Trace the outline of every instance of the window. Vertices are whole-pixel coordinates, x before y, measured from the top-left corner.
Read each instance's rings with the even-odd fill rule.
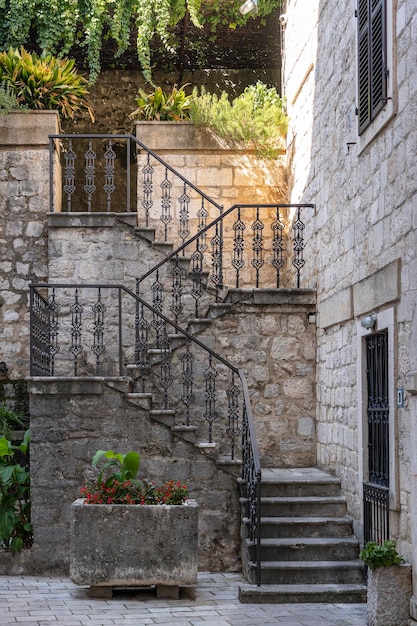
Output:
[[[385,104],[387,100],[387,79],[388,69],[386,63],[387,54],[386,35],[386,0],[358,0],[358,101],[359,135],[370,124]]]
[[[394,113],[393,95],[394,65],[393,20],[392,0],[357,0],[357,63],[358,83],[357,87],[358,133],[361,138],[360,143],[362,148],[384,126]]]

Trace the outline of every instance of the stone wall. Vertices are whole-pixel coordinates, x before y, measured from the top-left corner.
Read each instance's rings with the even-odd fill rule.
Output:
[[[318,463],[340,476],[358,532],[362,533],[362,509],[361,484],[366,475],[366,437],[363,433],[363,421],[360,318],[372,313],[382,318],[390,309],[395,319],[389,332],[393,335],[392,370],[390,374],[391,464],[391,535],[399,539],[399,550],[416,565],[417,557],[411,532],[410,477],[417,472],[410,436],[415,430],[414,396],[406,395],[405,407],[397,408],[395,392],[406,385],[408,372],[416,370],[415,344],[417,280],[416,202],[417,194],[416,133],[414,125],[417,66],[415,61],[413,38],[416,21],[416,5],[402,0],[386,4],[392,13],[396,62],[389,78],[394,87],[395,114],[367,145],[357,134],[356,103],[356,22],[352,6],[322,0],[318,3],[297,0],[288,6],[288,23],[286,33],[286,88],[290,121],[289,142],[291,199],[315,203],[314,237],[307,235],[309,248],[316,257],[318,311],[317,418]]]
[[[124,452],[135,450],[141,453],[141,477],[158,483],[168,480],[179,480],[188,483],[190,496],[199,502],[199,569],[205,571],[220,571],[237,570],[240,566],[240,512],[238,487],[235,476],[217,467],[216,463],[193,445],[173,436],[169,428],[150,420],[147,412],[127,402],[124,392],[110,387],[103,378],[51,379],[29,380],[31,423],[31,490],[34,543],[32,550],[32,568],[35,573],[59,572],[68,573],[69,553],[69,507],[79,495],[79,489],[88,475],[92,477],[91,462],[96,450],[103,449]],[[127,384],[119,381],[120,388],[127,392]]]
[[[23,378],[29,374],[28,346],[29,342],[28,282],[46,281],[48,275],[47,252],[47,233],[46,220],[49,209],[49,166],[48,133],[58,133],[59,120],[57,112],[28,112],[22,113],[10,113],[0,118],[0,339],[0,360],[6,363],[9,377],[13,380]]]

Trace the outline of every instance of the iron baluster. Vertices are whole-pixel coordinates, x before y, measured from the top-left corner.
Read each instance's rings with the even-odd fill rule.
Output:
[[[209,365],[204,372],[205,384],[205,409],[204,418],[208,423],[208,442],[213,444],[212,434],[213,422],[219,418],[216,409],[216,381],[217,373],[212,364],[212,356],[210,353],[209,358]]]
[[[164,240],[166,243],[168,236],[168,224],[172,221],[171,208],[171,192],[172,184],[168,178],[168,170],[169,169],[165,168],[165,177],[161,184],[162,195],[161,200],[161,206],[162,212],[160,218],[161,221],[164,225]]]
[[[296,270],[296,278],[297,276],[296,284],[298,289],[300,286],[300,274],[301,268],[305,265],[305,261],[303,257],[303,253],[305,245],[304,242],[303,233],[305,225],[301,220],[301,210],[298,206],[297,217],[292,226],[294,232],[293,247],[294,253],[294,257],[292,263]]]
[[[106,194],[107,198],[107,211],[110,212],[111,206],[111,195],[115,189],[114,178],[115,172],[115,168],[114,163],[116,158],[116,154],[112,147],[112,140],[110,139],[106,150],[104,155],[105,161],[105,166],[104,170],[105,178],[105,183],[103,189]]]
[[[148,152],[147,157],[147,161],[146,165],[142,168],[143,178],[143,194],[142,205],[145,211],[145,226],[148,227],[149,223],[150,210],[153,205],[152,194],[153,196],[153,177],[154,169],[150,162],[150,156]]]
[[[257,207],[256,214],[256,220],[252,223],[251,228],[253,231],[252,247],[253,251],[253,257],[251,261],[252,266],[255,268],[256,274],[256,288],[260,287],[259,286],[259,274],[260,270],[264,264],[263,253],[263,232],[264,226],[263,222],[259,219],[259,207]]]
[[[204,230],[207,224],[208,211],[205,207],[204,197],[202,197],[202,202],[201,207],[197,213],[198,223],[198,232],[204,231],[198,239],[199,245],[199,249],[203,254],[207,248],[206,238],[207,236]]]
[[[79,299],[78,288],[75,289],[75,302],[70,306],[71,320],[71,343],[69,350],[73,356],[74,360],[74,376],[77,376],[78,370],[78,358],[83,349],[81,341],[82,333],[82,320],[83,306],[80,304]]]
[[[246,405],[244,403],[242,418],[242,480],[244,487],[245,511],[245,515],[248,520],[248,528],[247,533],[249,541],[255,548],[256,578],[257,586],[261,585],[260,535],[260,495],[261,471],[259,463],[259,459],[255,460],[254,448],[256,441],[252,441],[251,431],[248,419],[248,413]]]
[[[184,270],[180,268],[178,254],[175,260],[175,264],[171,272],[172,278],[172,291],[171,304],[170,309],[174,316],[176,323],[178,320],[178,315],[182,312],[183,308],[182,301],[182,279],[184,274]]]
[[[163,320],[159,315],[163,310],[163,286],[159,279],[159,271],[157,269],[154,283],[151,285],[152,297],[152,304],[157,313],[153,313],[153,318],[151,324],[155,331],[156,335],[156,340],[157,346],[159,349],[159,343],[160,331],[164,324]]]
[[[199,237],[196,241],[196,249],[191,256],[191,272],[192,280],[191,295],[195,302],[195,317],[198,318],[199,316],[199,301],[203,294],[202,272],[203,270],[203,253],[200,248],[200,241]]]
[[[378,543],[382,543],[390,538],[389,525],[389,488],[370,484],[363,483],[364,523],[364,542],[373,541]]]
[[[72,139],[70,139],[68,143],[68,148],[65,152],[64,184],[63,188],[64,192],[67,196],[67,211],[71,213],[72,195],[76,191],[75,180],[75,163],[76,155],[72,148]]]
[[[185,353],[181,356],[182,368],[182,401],[186,408],[186,425],[190,426],[190,409],[193,396],[193,366],[195,358],[190,349],[190,343],[187,341]]]
[[[169,409],[169,399],[168,390],[173,381],[171,374],[171,356],[170,341],[165,322],[164,323],[164,327],[159,339],[159,347],[161,352],[160,375],[159,381],[163,394],[163,403],[164,409]]]
[[[48,308],[49,316],[48,314],[49,336],[49,348],[50,360],[49,358],[51,376],[54,376],[55,359],[55,355],[60,351],[60,347],[58,343],[59,315],[61,308],[56,301],[55,293],[55,289],[53,289],[51,298],[48,304]]]
[[[237,219],[233,225],[234,234],[233,257],[232,264],[236,271],[236,288],[239,288],[239,281],[240,271],[245,264],[243,256],[244,254],[244,232],[246,228],[245,224],[241,219],[241,208],[239,207],[237,211]]]
[[[136,300],[135,313],[135,363],[136,367],[139,371],[139,376],[141,384],[141,392],[145,394],[145,384],[146,376],[149,371],[151,366],[149,358],[149,352],[148,333],[150,326],[145,316],[144,305],[138,300]],[[136,295],[139,296],[139,280],[136,278]]]
[[[91,212],[92,196],[96,189],[96,187],[94,183],[95,179],[95,166],[96,154],[92,148],[92,142],[90,139],[89,144],[89,148],[85,155],[85,176],[86,184],[84,185],[84,189],[87,194],[88,199],[87,202],[87,208],[88,212]]]
[[[101,299],[101,288],[98,288],[98,292],[97,303],[93,305],[92,310],[94,315],[93,332],[93,338],[92,351],[96,357],[96,375],[99,375],[100,356],[104,353],[105,349],[104,342],[104,315],[106,311],[106,307]]]
[[[231,384],[227,391],[228,403],[228,425],[226,431],[231,440],[231,459],[234,460],[235,456],[235,447],[237,438],[241,433],[241,429],[239,426],[239,400],[240,392],[235,381],[235,374],[233,371]]]
[[[271,228],[273,232],[272,246],[273,250],[272,266],[276,269],[276,287],[279,288],[280,286],[280,276],[281,270],[285,263],[283,252],[283,232],[285,228],[285,225],[281,218],[280,212],[280,208],[276,206],[276,215],[275,219],[271,225]]]
[[[183,244],[187,238],[190,234],[189,223],[189,208],[190,198],[187,192],[187,187],[184,182],[184,187],[182,195],[178,198],[179,204],[179,225],[178,234]],[[183,255],[185,255],[185,247],[183,250]]]
[[[211,275],[211,280],[215,286],[216,302],[220,301],[219,300],[219,290],[223,287],[222,266],[222,253],[223,245],[221,233],[221,230],[219,226],[219,222],[217,222],[215,228],[215,235],[211,238],[212,254],[212,265],[213,271]]]
[[[50,313],[47,300],[41,296],[42,295],[31,286],[31,375],[44,376],[54,375],[51,372],[51,361],[49,337],[49,330],[50,326],[49,319]]]

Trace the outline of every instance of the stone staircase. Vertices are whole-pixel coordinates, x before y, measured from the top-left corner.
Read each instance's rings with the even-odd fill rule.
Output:
[[[241,585],[239,592],[240,602],[271,602],[275,603],[296,602],[366,602],[366,589],[362,562],[358,559],[359,545],[353,534],[351,520],[346,514],[346,503],[340,492],[340,480],[316,468],[290,469],[279,469],[265,468],[262,473],[261,494],[261,586]],[[243,555],[243,566],[246,579],[255,583],[254,546],[247,539]]]

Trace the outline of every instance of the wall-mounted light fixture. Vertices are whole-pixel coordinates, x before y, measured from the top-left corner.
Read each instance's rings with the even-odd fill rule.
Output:
[[[371,330],[375,328],[377,321],[377,316],[374,314],[365,317],[362,319],[360,321],[361,326],[368,330]]]
[[[239,10],[242,15],[244,15],[251,12],[257,13],[258,11],[258,0],[247,0],[241,5]]]

